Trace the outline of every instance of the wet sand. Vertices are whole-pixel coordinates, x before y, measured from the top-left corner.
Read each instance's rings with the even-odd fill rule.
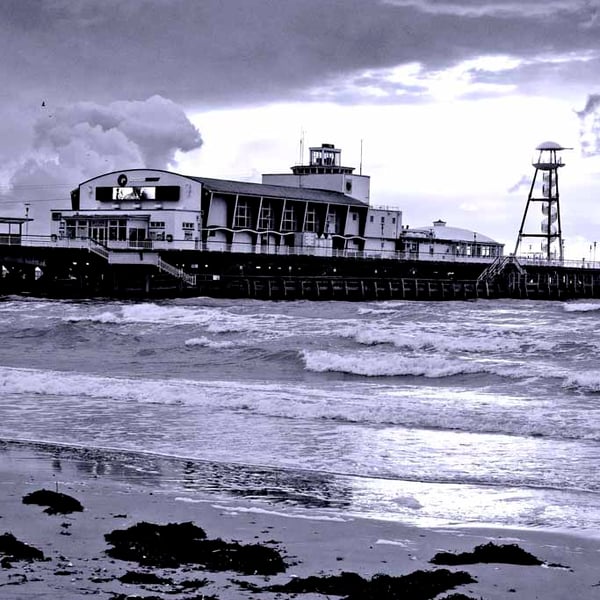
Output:
[[[0,535],[10,533],[18,540],[43,551],[46,560],[4,560],[0,570],[0,597],[8,600],[26,598],[71,600],[89,595],[102,599],[135,597],[184,599],[201,598],[285,598],[293,595],[266,590],[270,586],[308,577],[355,573],[367,579],[377,574],[400,576],[419,570],[434,572],[439,569],[467,573],[477,582],[465,584],[440,594],[439,598],[459,593],[468,598],[498,600],[507,598],[557,600],[600,599],[600,534],[596,537],[545,531],[471,528],[422,529],[396,522],[354,518],[314,507],[295,512],[283,503],[260,502],[218,493],[218,477],[211,478],[212,496],[198,490],[193,477],[185,478],[193,466],[179,460],[177,469],[142,467],[134,461],[118,461],[113,454],[87,450],[67,451],[39,445],[2,442],[0,446]],[[213,571],[193,563],[171,568],[149,566],[109,557],[106,533],[126,529],[140,522],[160,524],[191,522],[205,530],[208,538],[248,545],[256,544],[277,550],[286,562],[285,572],[272,575],[249,575],[231,570]],[[429,562],[439,552],[468,552],[490,541],[497,545],[516,544],[539,559],[544,564],[528,566],[498,563],[443,566]],[[75,497],[83,506],[82,512],[50,515],[39,505],[22,503],[25,496],[43,488]],[[125,583],[140,574],[159,576],[163,582]],[[327,596],[307,593],[295,596],[309,600]]]

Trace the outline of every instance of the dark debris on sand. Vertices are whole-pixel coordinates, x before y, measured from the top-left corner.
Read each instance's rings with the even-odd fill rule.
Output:
[[[473,598],[460,593],[455,593],[441,598],[439,599],[442,600],[477,600]],[[483,598],[478,599],[483,600]]]
[[[163,598],[156,596],[141,596],[136,594],[132,595],[124,594],[114,594],[110,600],[163,600]],[[210,595],[200,595],[186,598],[186,600],[219,600],[216,596]]]
[[[44,512],[51,515],[58,514],[69,514],[73,512],[79,512],[83,511],[83,507],[78,500],[66,494],[49,490],[42,489],[33,492],[23,497],[23,504],[34,504],[47,507]]]
[[[430,561],[432,564],[452,566],[482,563],[499,563],[529,566],[538,566],[545,563],[516,544],[497,545],[490,541],[488,544],[476,546],[472,552],[464,552],[457,554],[446,552],[437,553]]]
[[[123,530],[115,530],[105,536],[106,541],[113,546],[106,552],[112,558],[137,562],[141,565],[169,568],[176,568],[184,564],[194,564],[213,571],[234,571],[248,575],[271,575],[285,571],[286,565],[278,551],[258,544],[242,545],[236,542],[226,542],[220,539],[207,540],[204,530],[190,522],[161,525],[142,522]]]
[[[294,579],[286,584],[270,586],[264,589],[265,591],[291,593],[312,593],[341,596],[346,600],[430,600],[442,593],[458,586],[477,582],[470,574],[464,571],[452,572],[445,569],[430,571],[418,571],[402,576],[393,576],[378,574],[367,580],[355,573],[343,572],[339,575],[318,577],[314,576],[302,579]]]
[[[9,567],[12,561],[26,560],[30,561],[35,560],[46,560],[42,551],[36,548],[18,540],[12,533],[5,533],[0,536],[0,554],[2,557],[2,567]]]
[[[159,585],[172,584],[173,580],[169,578],[163,578],[153,573],[136,572],[132,571],[128,571],[118,579],[121,583],[145,585]]]

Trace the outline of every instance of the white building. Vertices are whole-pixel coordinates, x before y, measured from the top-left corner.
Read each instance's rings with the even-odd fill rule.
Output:
[[[503,249],[504,245],[497,242],[491,238],[480,233],[466,229],[454,227],[448,227],[445,221],[437,220],[429,227],[406,229],[402,232],[403,250],[406,258],[440,260],[462,260],[469,259],[490,262],[497,257],[503,255]]]
[[[329,144],[310,149],[310,164],[293,166],[291,174],[264,174],[261,183],[240,182],[184,175],[154,169],[135,169],[108,173],[83,182],[72,193],[72,210],[52,210],[52,237],[58,244],[76,240],[90,240],[111,250],[143,249],[154,250],[193,250],[276,254],[355,255],[391,256],[396,254],[402,225],[402,211],[394,209],[377,209],[369,205],[370,183],[368,176],[355,175],[352,167],[341,166],[341,151]]]

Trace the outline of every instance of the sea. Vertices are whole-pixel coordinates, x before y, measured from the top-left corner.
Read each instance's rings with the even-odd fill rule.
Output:
[[[334,518],[348,516],[387,519],[423,527],[494,525],[502,527],[553,529],[599,534],[600,522],[600,301],[479,300],[475,301],[285,302],[199,298],[140,301],[35,299],[10,296],[0,299],[0,439],[51,451],[97,451],[99,472],[174,491],[180,498],[241,502],[260,509]]]

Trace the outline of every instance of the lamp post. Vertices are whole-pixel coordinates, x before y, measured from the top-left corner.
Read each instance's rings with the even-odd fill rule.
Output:
[[[29,217],[29,212],[30,204],[31,203],[27,202],[25,204],[25,218],[28,219]],[[28,225],[29,221],[27,220],[26,219],[25,226],[25,235],[28,236]]]

